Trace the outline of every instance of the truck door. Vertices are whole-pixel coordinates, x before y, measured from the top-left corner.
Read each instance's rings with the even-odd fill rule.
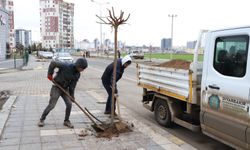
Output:
[[[201,125],[204,132],[209,135],[215,137],[223,142],[232,143],[241,147],[246,147],[247,139],[246,131],[249,125],[249,102],[250,78],[247,60],[249,59],[248,55],[249,43],[249,36],[246,30],[238,30],[233,33],[229,31],[219,31],[210,33],[210,41],[209,46],[205,49],[206,53],[204,56],[204,67],[202,83],[202,98]],[[242,35],[238,33],[242,31]]]

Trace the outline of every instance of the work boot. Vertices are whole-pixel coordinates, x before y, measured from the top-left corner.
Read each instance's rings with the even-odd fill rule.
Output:
[[[116,113],[115,111],[114,113],[114,119],[119,119],[119,117]],[[110,119],[111,117],[111,112],[109,117]]]
[[[111,112],[107,111],[105,111],[104,114],[111,114]]]
[[[65,121],[64,122],[64,126],[66,126],[70,128],[74,128],[74,127],[69,120]]]
[[[40,127],[43,127],[44,125],[44,120],[40,120],[38,123],[39,128]]]

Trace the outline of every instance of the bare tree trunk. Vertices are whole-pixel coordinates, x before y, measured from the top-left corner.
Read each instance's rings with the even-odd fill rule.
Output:
[[[112,94],[112,98],[111,113],[111,125],[115,124],[114,123],[114,119],[115,107],[114,108],[115,104],[115,95],[114,97],[115,91],[116,79],[117,63],[117,38],[118,30],[118,26],[116,27],[115,25],[114,30],[114,42],[115,44],[114,55],[115,53],[114,58],[114,64],[113,75]]]

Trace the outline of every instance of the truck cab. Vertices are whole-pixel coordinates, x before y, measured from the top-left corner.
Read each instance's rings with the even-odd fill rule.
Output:
[[[239,147],[249,149],[250,139],[249,118],[250,84],[250,70],[248,62],[249,58],[249,43],[250,27],[243,27],[239,28],[234,28],[211,31],[206,34],[206,43],[204,57],[202,78],[201,87],[201,102],[200,121],[202,132],[223,142],[234,147]]]

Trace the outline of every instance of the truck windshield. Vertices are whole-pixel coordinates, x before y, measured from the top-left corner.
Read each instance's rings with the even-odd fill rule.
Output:
[[[223,75],[235,77],[241,77],[245,76],[246,71],[247,59],[249,39],[249,35],[239,35],[239,36],[219,37],[216,39],[213,65],[216,70]]]

